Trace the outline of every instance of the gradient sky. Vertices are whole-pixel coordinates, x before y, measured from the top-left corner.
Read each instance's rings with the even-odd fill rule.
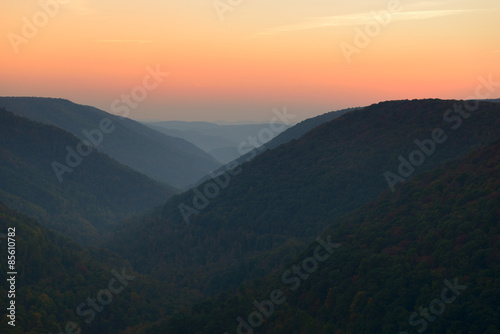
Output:
[[[149,66],[154,68],[158,65],[170,75],[131,112],[129,117],[139,119],[226,121],[269,121],[273,116],[272,109],[286,106],[289,112],[297,115],[297,121],[340,108],[362,106],[385,100],[435,97],[440,98],[466,98],[474,94],[480,76],[491,76],[500,82],[500,0],[401,0],[401,11],[391,16],[391,22],[348,62],[341,50],[342,43],[354,45],[355,27],[362,28],[374,20],[374,12],[386,11],[391,0],[243,0],[220,18],[212,0],[152,0],[132,1],[64,0],[57,14],[43,22],[39,1],[21,0],[1,3],[0,38],[0,96],[38,96],[67,98],[77,103],[95,106],[111,113],[111,103],[141,84]],[[14,35],[23,37],[24,18],[33,23],[34,17],[39,20],[39,30],[14,48],[11,41]],[[494,97],[500,97],[500,87]],[[230,0],[221,0],[222,5]]]

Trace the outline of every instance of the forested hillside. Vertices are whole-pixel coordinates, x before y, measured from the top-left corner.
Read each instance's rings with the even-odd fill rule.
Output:
[[[38,218],[45,225],[84,243],[96,242],[102,232],[108,229],[112,223],[151,208],[164,202],[178,190],[152,180],[146,176],[118,163],[107,156],[95,151],[83,157],[78,154],[79,139],[56,127],[38,123],[14,115],[0,107],[0,200],[15,209]],[[57,173],[63,173],[62,181],[58,179]]]
[[[181,286],[195,287],[208,294],[238,286],[250,278],[262,276],[274,269],[283,266],[327,227],[335,223],[337,219],[374,199],[390,187],[385,176],[386,172],[397,173],[401,162],[399,156],[409,159],[412,152],[420,148],[414,140],[430,140],[438,128],[442,130],[440,143],[435,145],[435,153],[425,157],[425,162],[414,169],[414,176],[447,161],[464,155],[473,150],[500,139],[500,104],[481,103],[478,110],[465,119],[452,109],[456,106],[462,105],[463,101],[420,100],[386,102],[348,113],[342,117],[320,126],[299,139],[264,153],[247,163],[167,202],[162,215],[135,221],[115,230],[106,244],[130,260],[138,270]]]
[[[199,297],[186,290],[177,289],[138,273],[132,269],[129,263],[116,254],[104,249],[87,249],[68,239],[59,236],[25,215],[20,214],[0,203],[0,231],[7,233],[9,227],[15,229],[15,243],[16,295],[14,299],[7,299],[7,293],[11,286],[4,284],[0,284],[0,305],[7,307],[10,300],[15,300],[16,312],[16,327],[7,324],[6,311],[2,312],[3,318],[0,324],[0,332],[16,334],[68,333],[68,325],[75,330],[80,329],[82,333],[116,334],[140,323],[153,322],[165,315]],[[0,256],[7,260],[7,234],[1,233],[0,238]],[[7,261],[0,261],[0,269],[2,273],[8,273]],[[88,298],[94,299],[95,305]]]
[[[144,331],[144,333],[203,334],[236,333],[239,325],[242,333],[284,334],[289,333],[389,333],[454,333],[500,333],[499,303],[500,293],[500,141],[462,159],[444,164],[406,183],[395,193],[387,192],[372,203],[330,225],[320,238],[341,244],[323,261],[310,261],[316,257],[317,242],[313,243],[306,251],[283,267],[277,274],[260,279],[240,288],[237,294],[223,294],[216,298],[197,304],[188,312],[181,312],[169,319]],[[297,264],[301,269],[292,275],[286,271]],[[320,254],[323,260],[328,253],[324,251]],[[264,303],[274,298],[278,303]]]

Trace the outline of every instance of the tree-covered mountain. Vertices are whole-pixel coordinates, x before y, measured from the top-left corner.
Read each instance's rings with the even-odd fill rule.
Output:
[[[45,225],[84,243],[91,243],[97,241],[99,234],[107,229],[112,223],[156,206],[170,198],[177,190],[153,180],[119,163],[102,153],[90,151],[78,144],[82,142],[69,133],[54,126],[41,124],[13,114],[0,107],[0,200],[15,209],[38,218]],[[62,171],[67,171],[60,181],[56,175]],[[78,152],[88,153],[84,151],[90,152],[85,156],[81,156]]]
[[[221,164],[208,154],[194,145],[182,139],[169,136],[153,130],[133,120],[113,115],[92,107],[75,104],[67,100],[60,99],[25,97],[0,97],[0,107],[4,107],[15,114],[28,118],[35,121],[54,125],[71,133],[79,139],[89,141],[101,152],[105,153],[119,162],[132,168],[158,181],[180,188],[186,187],[218,168]],[[109,131],[104,133],[101,129],[103,123],[109,127]]]
[[[484,102],[473,112],[467,112],[464,108],[474,109],[463,101],[416,100],[386,102],[350,112],[309,132],[301,138],[259,155],[255,159],[168,201],[161,216],[152,216],[114,230],[106,245],[129,259],[137,270],[148,273],[177,285],[195,288],[208,294],[234,287],[251,278],[260,276],[287,263],[325,228],[335,223],[337,219],[374,199],[389,188],[387,173],[397,176],[400,169],[406,179],[500,139],[500,105]],[[422,164],[411,169],[408,160],[416,162],[419,156]]]
[[[116,334],[138,324],[152,322],[172,312],[174,305],[181,306],[193,299],[193,294],[187,290],[179,290],[140,274],[133,270],[127,261],[107,250],[99,249],[87,249],[68,239],[53,233],[33,219],[12,210],[0,203],[0,265],[3,282],[0,286],[0,304],[2,308],[0,326],[0,332],[13,334],[82,333]],[[15,287],[11,289],[11,284],[4,278],[5,273],[13,271],[8,266],[7,255],[7,246],[15,245]],[[8,324],[12,319],[7,317],[11,301],[15,301],[15,327]],[[9,296],[11,291],[15,290],[15,296]]]
[[[337,221],[324,217],[330,222],[328,230],[302,254],[266,278],[254,281],[240,288],[237,294],[224,294],[197,304],[188,311],[183,311],[151,327],[141,326],[136,329],[137,333],[203,334],[241,333],[283,334],[293,333],[343,334],[374,333],[451,333],[456,334],[477,333],[500,334],[500,320],[498,316],[500,293],[500,141],[490,146],[470,153],[467,157],[441,165],[409,181],[394,193],[388,191],[371,203]]]

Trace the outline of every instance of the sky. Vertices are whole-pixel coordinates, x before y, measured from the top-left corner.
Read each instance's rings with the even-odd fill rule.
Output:
[[[273,109],[285,107],[298,121],[334,110],[367,105],[387,100],[423,98],[450,98],[463,99],[473,97],[480,77],[500,80],[500,0],[278,0],[119,0],[21,0],[4,2],[0,6],[0,96],[35,96],[65,98],[77,103],[94,106],[112,113],[129,108],[128,117],[136,119],[244,122],[267,122],[274,117]]]

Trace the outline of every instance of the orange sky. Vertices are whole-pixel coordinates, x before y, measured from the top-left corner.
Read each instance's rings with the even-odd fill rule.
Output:
[[[267,121],[273,117],[272,109],[284,106],[300,120],[340,108],[365,105],[383,100],[432,97],[447,98],[466,98],[473,95],[479,76],[491,76],[500,82],[500,2],[496,0],[399,0],[385,0],[354,0],[349,4],[339,0],[266,0],[241,0],[239,5],[229,7],[228,3],[237,4],[237,0],[134,1],[60,0],[32,0],[1,4],[0,30],[4,36],[0,41],[0,96],[41,96],[66,98],[78,103],[92,105],[110,112],[113,101],[141,86],[148,67],[161,69],[170,74],[154,89],[147,91],[147,96],[128,116],[138,119],[229,121]],[[363,31],[371,27],[368,45],[356,43],[357,30]],[[349,61],[342,50],[346,44],[356,49]],[[376,18],[389,20],[385,26],[374,24]],[[230,9],[224,12],[213,7],[215,3]],[[384,16],[377,14],[390,8],[394,9],[392,13]],[[492,97],[500,97],[500,86]]]

